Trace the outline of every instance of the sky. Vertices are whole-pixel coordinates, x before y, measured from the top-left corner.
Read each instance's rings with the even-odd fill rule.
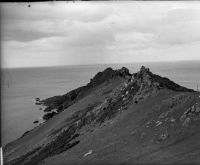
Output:
[[[102,2],[49,2],[27,3],[1,3],[1,67],[29,67],[46,66],[69,65],[99,64],[122,63],[145,62],[173,61],[188,60],[200,60],[200,2],[196,1],[188,1],[176,2],[172,1],[164,2],[120,1]],[[28,7],[29,3],[32,6]]]

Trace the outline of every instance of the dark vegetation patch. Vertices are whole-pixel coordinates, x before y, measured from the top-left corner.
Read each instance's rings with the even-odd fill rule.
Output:
[[[8,163],[11,165],[36,165],[43,160],[47,158],[61,153],[73,147],[79,143],[80,142],[79,140],[75,140],[79,135],[80,134],[76,132],[77,130],[76,126],[75,125],[71,125],[69,128],[58,135],[55,140],[51,141],[50,143],[45,146],[41,148],[42,147],[37,148],[15,160],[11,162]],[[28,159],[29,158],[31,159]]]
[[[65,122],[67,123],[67,125],[71,125],[79,120],[83,119],[85,117],[86,113],[92,110],[93,110],[93,108],[97,106],[102,102],[97,102],[91,105],[90,103],[88,106],[88,107],[82,110],[78,111],[74,113],[73,113],[71,117],[67,118]],[[63,126],[58,129],[52,131],[50,135],[51,137],[51,135],[55,135],[60,132],[60,131],[66,127],[66,125],[63,125]],[[84,126],[82,125],[83,126],[78,126],[80,127]]]
[[[54,109],[50,106],[49,106],[45,108],[44,111],[45,112],[51,112],[52,109]]]
[[[57,113],[53,111],[54,112],[46,113],[43,117],[43,118],[46,122],[48,120],[57,114]]]
[[[20,156],[20,157],[11,161],[12,162],[5,163],[5,165],[23,165],[23,163],[27,158],[35,153],[41,149],[41,147],[38,147],[29,152],[24,155]]]
[[[73,104],[75,100],[84,89],[85,88],[84,86],[79,88],[78,88],[69,92],[66,94],[59,96],[55,96],[45,99],[41,101],[44,106],[47,106],[44,111],[47,112],[51,111],[53,109],[58,109],[60,111],[68,107]]]

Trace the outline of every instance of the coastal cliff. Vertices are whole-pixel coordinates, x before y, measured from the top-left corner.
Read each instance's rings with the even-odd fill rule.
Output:
[[[47,121],[24,135],[24,136],[6,145],[4,149],[4,156],[5,164],[13,165],[60,164],[139,164],[175,164],[200,163],[199,157],[197,156],[200,152],[198,148],[200,144],[198,140],[200,127],[198,123],[200,119],[200,94],[194,90],[185,88],[166,78],[152,73],[149,68],[142,67],[138,72],[131,74],[128,69],[124,67],[118,70],[108,68],[103,71],[96,74],[86,85],[73,90],[64,95],[51,97],[46,99],[40,100],[40,103],[46,107],[44,111],[47,112],[43,118]]]

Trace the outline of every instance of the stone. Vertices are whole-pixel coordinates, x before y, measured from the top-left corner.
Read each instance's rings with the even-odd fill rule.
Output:
[[[162,122],[161,121],[157,121],[156,123],[156,127],[162,124]]]
[[[161,142],[165,140],[169,137],[169,135],[166,131],[166,133],[162,133],[158,138],[158,141]]]
[[[165,117],[165,113],[161,113],[159,116],[159,119],[161,119]]]
[[[128,95],[128,93],[130,92],[126,91],[126,95]]]
[[[200,107],[198,105],[196,108],[196,112],[199,113],[200,111]]]
[[[175,122],[175,120],[176,119],[172,118],[171,117],[170,122]]]
[[[184,121],[182,125],[186,127],[188,126],[191,120],[191,118],[187,117]]]
[[[149,120],[146,124],[147,129],[149,127],[150,127],[151,122]]]
[[[186,118],[186,114],[184,114],[180,117],[180,121],[184,121]]]
[[[90,150],[86,153],[85,153],[83,157],[85,157],[91,154],[92,154],[92,152],[94,151]]]
[[[195,109],[194,104],[191,109],[191,112],[195,112]]]
[[[37,120],[33,122],[34,124],[39,123],[39,121]]]

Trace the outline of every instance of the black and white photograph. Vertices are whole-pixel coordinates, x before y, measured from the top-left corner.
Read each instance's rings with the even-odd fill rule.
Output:
[[[200,1],[43,1],[39,2],[0,2],[0,22],[1,94],[1,165],[117,165],[200,165]]]

